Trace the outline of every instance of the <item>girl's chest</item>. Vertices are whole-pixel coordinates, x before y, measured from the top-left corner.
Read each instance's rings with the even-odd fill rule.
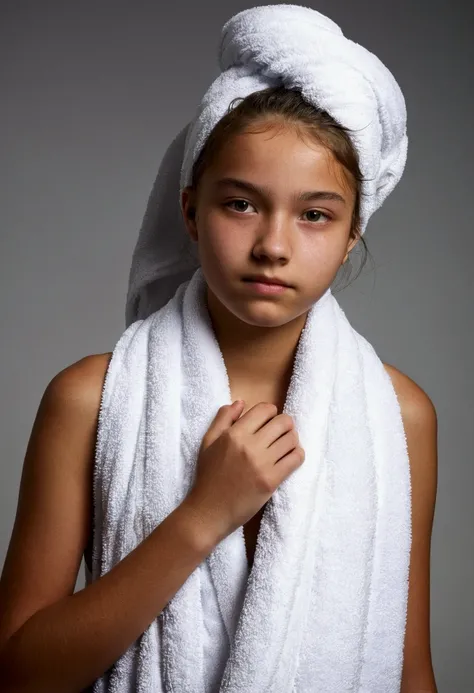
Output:
[[[254,557],[261,520],[266,506],[266,503],[248,522],[243,525],[243,531],[244,535],[246,552],[249,568],[249,573],[251,570],[253,565]]]

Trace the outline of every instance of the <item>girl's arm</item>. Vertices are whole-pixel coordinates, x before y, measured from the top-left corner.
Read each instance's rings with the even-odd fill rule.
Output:
[[[438,430],[436,410],[428,395],[409,377],[394,367],[386,365],[399,400],[407,442],[410,467],[412,494],[412,540],[410,558],[409,585],[402,679],[400,693],[438,693],[432,663],[430,639],[430,571],[431,541],[437,491],[437,440]]]
[[[91,526],[92,509],[91,492],[93,461],[100,397],[109,355],[99,354],[82,359],[57,375],[47,387],[40,404],[25,456],[15,523],[0,582],[0,691],[7,693],[82,691],[107,670],[146,629],[159,614],[189,576],[221,539],[198,515],[190,503],[184,501],[145,540],[104,576],[80,591],[74,593],[77,576]]]

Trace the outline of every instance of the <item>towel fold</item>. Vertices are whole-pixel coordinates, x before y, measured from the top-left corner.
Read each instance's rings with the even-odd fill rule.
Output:
[[[95,684],[92,691],[202,693],[212,690],[229,693],[399,693],[406,617],[411,529],[409,463],[400,409],[390,378],[370,343],[353,329],[330,289],[310,309],[297,348],[284,411],[293,417],[306,460],[274,491],[263,512],[252,569],[249,573],[242,526],[226,537],[191,575],[138,639]],[[200,443],[219,407],[232,402],[228,375],[207,308],[204,277],[199,267],[163,308],[129,326],[116,345],[106,376],[100,410],[94,474],[94,522],[92,580],[102,576],[142,541],[184,500],[193,482]],[[203,659],[203,609],[201,601],[202,570],[209,570],[231,648],[217,686],[211,689]]]

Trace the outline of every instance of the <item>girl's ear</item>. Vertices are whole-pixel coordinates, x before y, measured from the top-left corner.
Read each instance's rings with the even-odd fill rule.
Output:
[[[359,238],[353,238],[349,244],[348,245],[346,252],[346,254],[343,260],[343,264],[346,262],[349,256],[350,251],[356,246],[359,241]]]
[[[181,193],[181,209],[186,227],[193,241],[197,242],[198,239],[196,221],[196,197],[195,190],[188,185]]]

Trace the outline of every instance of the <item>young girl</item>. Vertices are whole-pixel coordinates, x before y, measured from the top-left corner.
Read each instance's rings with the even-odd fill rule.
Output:
[[[331,691],[437,693],[430,653],[429,591],[430,542],[436,491],[436,412],[430,399],[415,382],[392,365],[383,364],[399,403],[410,466],[412,518],[406,626],[403,633],[403,667],[389,674],[373,664],[370,683],[363,684],[362,660],[344,670],[345,660],[326,661],[319,671],[313,663],[306,678],[301,674],[306,655],[290,660],[296,678],[284,679],[284,672],[266,680],[266,650],[277,649],[276,642],[256,644],[262,672],[236,660],[236,688],[232,688],[232,667],[226,667],[230,649],[217,650],[219,611],[213,611],[212,583],[199,568],[242,528],[245,548],[244,591],[258,581],[266,547],[273,548],[266,531],[276,521],[278,506],[270,506],[282,483],[311,464],[287,405],[299,347],[312,307],[323,306],[336,275],[358,243],[365,247],[361,214],[365,180],[351,129],[343,126],[329,112],[304,98],[301,89],[275,84],[230,101],[193,159],[190,182],[181,189],[180,208],[188,240],[194,243],[206,288],[202,298],[225,366],[232,403],[214,409],[211,424],[198,429],[200,443],[195,476],[182,496],[140,540],[122,541],[128,527],[136,526],[145,504],[129,477],[128,495],[117,520],[108,559],[99,522],[118,511],[106,489],[99,462],[106,459],[105,435],[98,439],[98,420],[105,431],[112,416],[111,382],[121,377],[119,350],[86,357],[57,374],[46,389],[38,411],[25,458],[17,515],[0,585],[0,654],[2,691],[24,691],[139,690],[173,690],[192,690],[173,678],[182,660],[200,691],[192,651],[195,632],[172,648],[149,651],[140,636],[165,613],[162,629],[173,627],[181,612],[170,608],[181,587],[199,573],[209,636],[203,664],[206,690]],[[162,676],[141,678],[132,651],[142,659],[159,660]],[[82,555],[86,559],[86,588],[73,594]],[[130,344],[147,320],[147,311],[126,328]],[[304,627],[324,634],[321,609]],[[107,437],[119,441],[128,423],[108,428]],[[154,420],[145,436],[164,436],[167,429]],[[328,632],[344,634],[342,620],[327,624]],[[138,455],[131,447],[125,460],[136,460],[133,474],[139,474]],[[349,457],[353,446],[349,416],[347,433]],[[343,634],[333,652],[346,646]],[[122,463],[118,455],[109,457],[118,468]],[[281,643],[299,639],[295,631]],[[176,372],[175,393],[183,382]],[[188,420],[200,422],[198,409]],[[315,335],[323,349],[325,334]],[[318,554],[323,569],[327,553]],[[147,370],[147,389],[154,372]],[[110,358],[117,352],[115,371]],[[330,503],[337,502],[335,485]],[[132,379],[135,361],[128,364]]]

